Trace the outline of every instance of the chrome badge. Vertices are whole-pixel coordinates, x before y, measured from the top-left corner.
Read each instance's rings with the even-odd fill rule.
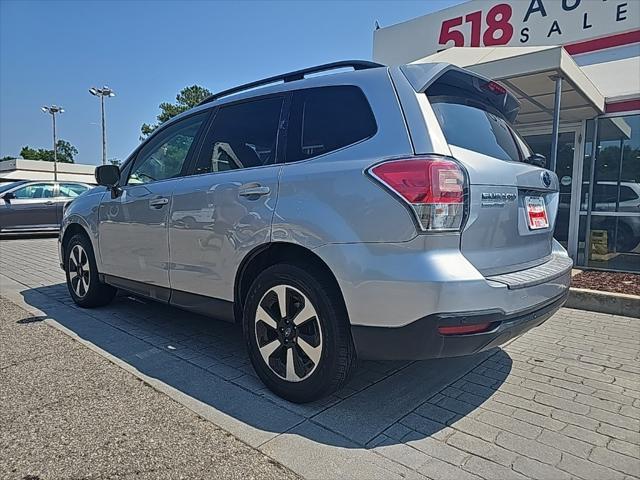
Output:
[[[516,200],[517,196],[515,193],[505,192],[483,192],[481,195],[481,207],[504,207],[507,202],[512,202]]]

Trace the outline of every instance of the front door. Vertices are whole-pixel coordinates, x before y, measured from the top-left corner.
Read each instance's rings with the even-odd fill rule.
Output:
[[[171,255],[171,269],[170,274],[172,289],[224,300],[232,301],[236,271],[242,259],[254,248],[270,241],[272,220],[278,191],[278,174],[281,167],[277,164],[278,136],[283,96],[272,96],[246,102],[220,107],[204,140],[198,158],[193,167],[192,174],[176,187],[172,201],[169,235]]]
[[[3,204],[0,208],[2,209],[0,227],[0,231],[41,230],[56,230],[59,226],[55,198],[55,185],[51,182],[43,182],[41,183],[32,183],[21,187],[13,191],[13,198],[0,200]]]
[[[574,161],[579,150],[577,140],[580,136],[577,130],[563,130],[559,133],[558,142],[558,151],[555,172],[558,177],[560,185],[560,193],[558,213],[553,237],[567,249],[569,241],[570,226],[573,209],[571,208],[572,188],[574,181]],[[544,155],[547,159],[547,169],[550,165],[552,137],[551,133],[529,134],[525,131],[524,138],[534,152]]]
[[[153,136],[139,151],[130,168],[125,169],[122,180],[123,186],[117,196],[107,192],[101,201],[99,216],[99,244],[103,273],[126,280],[144,284],[142,293],[158,299],[169,300],[169,269],[168,222],[172,192],[181,181],[189,157],[197,142],[197,136],[208,115],[204,112],[186,118],[167,127]],[[134,290],[135,285],[127,285]]]

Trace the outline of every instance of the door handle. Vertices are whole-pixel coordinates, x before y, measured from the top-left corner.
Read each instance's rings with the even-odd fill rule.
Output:
[[[261,196],[268,195],[270,192],[270,188],[266,186],[263,186],[257,183],[252,183],[248,184],[245,184],[240,187],[238,193],[240,196],[247,197],[253,197],[254,200]]]
[[[47,201],[43,203],[46,204],[44,205],[50,206],[54,204],[54,202],[52,201]]]
[[[153,208],[159,209],[168,204],[169,203],[169,199],[165,197],[161,197],[159,198],[153,199],[149,201],[149,206]]]

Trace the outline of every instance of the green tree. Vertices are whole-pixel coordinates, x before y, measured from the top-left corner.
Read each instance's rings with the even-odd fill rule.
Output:
[[[70,143],[61,139],[56,142],[57,150],[57,161],[63,163],[74,163],[74,157],[78,154],[78,150]],[[53,150],[41,149],[35,149],[25,145],[20,152],[20,157],[30,160],[50,161],[54,162],[54,154]]]
[[[141,139],[145,138],[157,128],[161,124],[173,117],[196,106],[211,94],[209,90],[203,87],[196,85],[183,88],[176,97],[176,103],[172,103],[164,102],[159,105],[161,112],[157,117],[158,123],[154,124],[150,124],[144,123],[141,127]]]

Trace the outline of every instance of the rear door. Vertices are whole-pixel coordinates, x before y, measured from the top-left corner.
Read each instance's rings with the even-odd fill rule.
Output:
[[[36,182],[20,187],[13,191],[14,198],[5,200],[1,229],[4,231],[35,230],[53,230],[58,227],[58,223],[54,198],[55,192],[55,187],[53,182]]]
[[[190,176],[176,186],[171,207],[169,237],[171,256],[170,278],[173,291],[172,302],[182,302],[179,291],[232,301],[235,276],[241,260],[255,247],[270,241],[272,220],[278,193],[278,175],[281,167],[278,163],[280,122],[284,104],[284,95],[275,95],[222,106],[216,112]]]

